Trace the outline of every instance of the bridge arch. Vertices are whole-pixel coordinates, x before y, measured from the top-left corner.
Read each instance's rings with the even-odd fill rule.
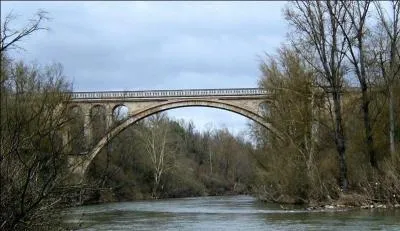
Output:
[[[118,103],[120,104],[117,104],[113,107],[111,112],[112,116],[112,120],[115,121],[123,121],[123,120],[128,118],[129,117],[128,113],[129,109],[127,105],[123,103]]]
[[[264,127],[269,130],[280,138],[282,138],[282,136],[271,124],[267,122],[258,114],[242,107],[222,101],[218,100],[192,99],[187,99],[185,100],[169,101],[153,106],[130,115],[128,118],[112,129],[102,138],[98,142],[88,154],[85,159],[85,160],[79,168],[79,174],[83,177],[85,174],[88,167],[92,161],[107,143],[116,136],[124,130],[133,124],[147,117],[160,112],[169,110],[171,109],[189,107],[208,107],[220,109],[230,111],[234,113],[239,114],[248,118],[258,123]]]

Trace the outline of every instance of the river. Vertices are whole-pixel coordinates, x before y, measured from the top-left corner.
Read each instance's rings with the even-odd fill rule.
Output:
[[[111,203],[83,206],[72,208],[65,211],[65,223],[79,224],[81,230],[164,230],[204,230],[208,231],[217,230],[333,230],[400,230],[400,209],[355,209],[339,211],[325,210],[318,210],[308,211],[302,208],[283,208],[279,205],[263,203],[251,196],[221,196],[219,197],[202,197],[145,201]]]

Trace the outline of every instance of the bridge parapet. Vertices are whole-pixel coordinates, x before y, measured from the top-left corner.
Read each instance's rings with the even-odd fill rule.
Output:
[[[201,97],[234,96],[268,96],[268,91],[264,89],[256,88],[233,88],[231,89],[198,89],[176,90],[159,90],[137,91],[113,91],[91,92],[75,92],[71,93],[72,100],[89,99],[101,99],[124,98],[159,98],[172,97],[176,98],[183,97]]]

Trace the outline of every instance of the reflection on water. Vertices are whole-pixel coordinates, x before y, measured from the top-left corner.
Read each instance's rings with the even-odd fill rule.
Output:
[[[393,209],[385,209],[363,210],[359,209],[338,211],[307,211],[299,207],[285,210],[276,204],[267,204],[257,201],[254,197],[244,196],[222,196],[220,197],[206,197],[130,202],[111,203],[98,205],[84,206],[69,209],[65,211],[65,222],[79,225],[81,230],[205,230],[209,231],[214,230],[400,230],[400,211]]]

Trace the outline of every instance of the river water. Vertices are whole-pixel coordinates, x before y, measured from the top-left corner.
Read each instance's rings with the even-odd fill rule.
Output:
[[[78,224],[81,230],[164,230],[204,230],[208,231],[217,230],[332,230],[400,230],[400,209],[357,209],[337,211],[327,210],[320,210],[308,211],[302,208],[284,208],[276,204],[267,204],[259,201],[253,197],[247,196],[222,196],[220,197],[204,197],[158,200],[152,201],[122,202],[77,207],[65,210],[65,223]]]

